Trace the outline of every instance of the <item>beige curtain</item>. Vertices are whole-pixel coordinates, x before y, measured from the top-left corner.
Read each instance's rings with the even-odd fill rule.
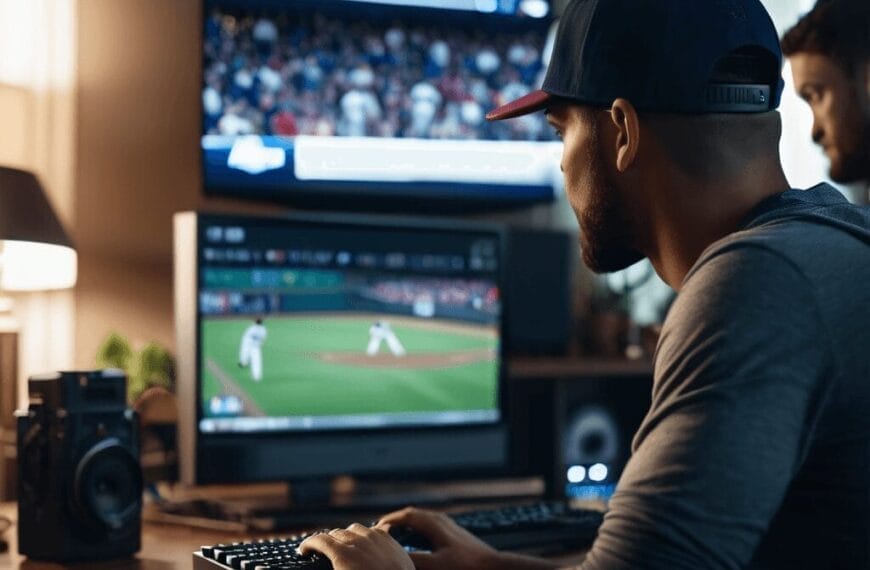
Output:
[[[69,232],[74,235],[74,208],[76,79],[75,68],[77,49],[77,0],[0,0],[0,126],[0,164],[31,170],[39,176],[58,215]],[[19,377],[19,406],[26,403],[26,379],[30,374],[72,367],[74,362],[74,299],[72,291],[20,294],[15,296],[14,316],[20,326]]]

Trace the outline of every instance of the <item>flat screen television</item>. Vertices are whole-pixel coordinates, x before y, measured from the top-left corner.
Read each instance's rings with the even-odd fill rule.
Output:
[[[387,220],[321,213],[276,217],[211,215],[188,212],[175,215],[175,305],[181,421],[179,435],[182,480],[194,484],[327,479],[339,475],[427,478],[500,472],[507,467],[507,427],[503,412],[503,231],[500,226],[454,221]]]
[[[384,210],[462,210],[472,207],[495,209],[553,200],[563,189],[559,165],[561,146],[541,114],[490,124],[483,117],[488,110],[537,88],[542,81],[553,20],[548,0],[206,0],[203,11],[202,120],[201,150],[206,194],[276,201],[303,207]]]

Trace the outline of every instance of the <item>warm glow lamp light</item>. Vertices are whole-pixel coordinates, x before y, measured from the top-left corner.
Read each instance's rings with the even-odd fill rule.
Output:
[[[0,291],[42,291],[71,288],[75,285],[77,272],[77,258],[70,239],[64,230],[49,203],[38,180],[32,173],[12,168],[0,167]]]

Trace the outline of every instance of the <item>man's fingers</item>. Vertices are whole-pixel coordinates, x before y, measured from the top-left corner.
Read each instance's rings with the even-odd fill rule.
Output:
[[[340,542],[346,544],[351,544],[356,537],[357,539],[357,533],[352,532],[346,529],[337,528],[337,529],[330,530],[327,534],[335,538]]]
[[[341,550],[348,547],[335,537],[329,534],[323,533],[318,533],[302,542],[297,550],[302,554],[306,554],[317,551],[323,554],[333,561],[340,557]]]
[[[368,536],[371,530],[370,528],[358,523],[354,523],[347,527],[346,531],[354,535],[361,536]]]
[[[452,522],[445,514],[410,507],[387,515],[379,521],[379,525],[390,525],[394,526],[403,525],[409,526],[424,535],[436,548],[445,544],[448,536],[448,529]]]

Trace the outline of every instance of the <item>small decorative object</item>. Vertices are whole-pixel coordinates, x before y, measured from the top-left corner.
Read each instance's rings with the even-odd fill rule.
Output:
[[[167,349],[158,343],[154,342],[147,343],[140,351],[135,351],[127,339],[116,331],[109,334],[99,349],[96,358],[96,365],[102,368],[117,368],[125,371],[128,377],[128,389],[127,394],[128,400],[131,404],[136,401],[143,392],[152,387],[162,388],[170,392],[174,390],[175,366],[175,359]]]

